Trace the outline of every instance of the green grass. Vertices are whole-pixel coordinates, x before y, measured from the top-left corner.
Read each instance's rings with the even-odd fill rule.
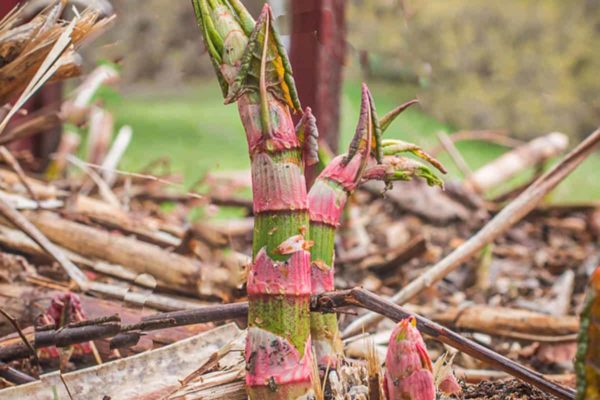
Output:
[[[168,157],[174,170],[182,172],[187,183],[192,183],[208,170],[247,168],[249,165],[245,139],[235,106],[223,107],[222,96],[216,85],[207,83],[195,85],[177,92],[137,91],[119,98],[111,97],[107,102],[107,106],[115,114],[117,126],[128,124],[133,128],[134,136],[121,165],[123,169],[137,170],[157,158]]]
[[[105,96],[107,107],[115,114],[117,126],[127,124],[133,127],[134,137],[121,165],[123,169],[138,170],[153,160],[167,155],[170,159],[173,170],[183,174],[188,185],[210,170],[244,169],[249,167],[245,138],[235,105],[223,106],[221,91],[214,80],[193,83],[186,88],[174,90],[141,89],[126,92],[120,96]],[[386,133],[387,137],[398,138],[416,143],[427,149],[437,144],[436,134],[439,130],[454,131],[449,127],[418,110],[418,106],[414,106],[396,120]],[[558,201],[584,201],[600,199],[600,188],[595,177],[596,171],[600,171],[600,155],[595,154],[587,160],[564,182],[555,191],[551,199]],[[360,83],[350,80],[345,83],[342,101],[342,126],[341,148],[346,148],[354,132],[360,101]],[[378,82],[369,82],[370,88],[374,96],[380,116],[395,106],[415,96],[414,89]],[[505,150],[498,146],[477,142],[462,142],[457,146],[471,168],[476,169],[501,154]],[[449,169],[448,179],[457,179],[461,176],[448,157],[442,154],[441,160]],[[524,181],[530,174],[526,173],[515,179],[512,183]]]

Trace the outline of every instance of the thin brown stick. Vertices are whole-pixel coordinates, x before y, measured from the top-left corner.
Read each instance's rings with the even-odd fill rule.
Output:
[[[2,314],[9,322],[13,327],[23,342],[31,352],[31,353],[37,361],[37,354],[29,341],[22,331],[16,319],[0,307],[0,314]]]
[[[43,348],[52,346],[63,347],[71,345],[114,336],[121,331],[122,325],[116,322],[111,322],[102,324],[71,328],[66,328],[55,330],[47,330],[35,332],[33,339],[35,349]],[[21,342],[0,347],[0,361],[6,362],[27,357],[31,354],[31,350]]]
[[[10,382],[18,385],[33,382],[37,380],[29,375],[17,370],[2,362],[0,362],[0,377]]]
[[[70,400],[73,400],[73,397],[69,388],[62,374],[63,373],[59,373],[59,377],[64,386],[65,389],[68,395]]]
[[[437,133],[438,140],[443,147],[451,158],[463,176],[463,177],[468,178],[472,175],[472,171],[469,167],[462,155],[458,150],[454,144],[454,143],[446,133],[442,131]]]
[[[332,312],[342,307],[355,306],[368,309],[396,321],[412,315],[416,316],[419,328],[422,332],[443,343],[451,346],[491,365],[562,399],[574,399],[574,392],[547,380],[540,374],[526,368],[521,365],[450,330],[426,318],[412,313],[364,289],[356,289],[325,293],[311,298],[311,307],[312,311]],[[209,306],[197,309],[156,314],[143,318],[139,324],[123,325],[113,322],[101,324],[62,328],[62,330],[53,330],[36,332],[35,343],[37,347],[46,347],[52,345],[62,346],[115,336],[119,333],[131,332],[137,335],[144,330],[160,329],[193,324],[247,318],[248,302]],[[0,360],[7,361],[27,355],[27,350],[20,344],[0,347]]]
[[[88,162],[82,160],[82,165],[86,165],[86,166],[102,172],[114,173],[122,176],[136,178],[146,180],[163,184],[169,186],[180,188],[186,188],[183,184],[165,179],[152,175],[126,171],[120,170],[118,169],[106,168],[101,165]],[[201,199],[205,197],[201,194],[190,192],[185,192],[184,194],[192,198]]]
[[[402,304],[410,300],[425,289],[434,285],[480,251],[485,246],[496,239],[532,211],[543,199],[552,190],[574,170],[582,162],[589,156],[600,141],[600,129],[597,129],[550,170],[543,175],[503,209],[478,232],[468,240],[418,277],[393,296],[390,300],[397,304]],[[354,321],[342,332],[344,337],[355,335],[372,326],[381,320],[381,316],[374,313],[368,313]]]
[[[110,187],[104,180],[94,169],[88,168],[86,164],[81,160],[77,157],[71,154],[66,154],[66,160],[70,163],[81,169],[94,183],[98,187],[100,195],[105,202],[109,204],[116,209],[120,209],[120,203],[116,195],[115,195]],[[80,191],[80,195],[86,195],[89,193]],[[84,185],[83,189],[88,185]]]
[[[54,346],[62,347],[80,343],[122,335],[118,340],[130,339],[135,336],[140,337],[142,332],[210,322],[217,322],[247,317],[248,304],[245,302],[222,305],[208,306],[197,309],[163,313],[159,313],[143,318],[140,322],[133,324],[122,324],[113,316],[94,320],[98,324],[78,325],[71,324],[61,329],[51,329],[37,330],[34,335],[34,344],[35,348]],[[31,354],[31,350],[20,342],[0,347],[0,360],[4,362],[26,357]],[[129,345],[135,345],[136,341],[124,341]],[[121,334],[128,334],[132,334],[127,336]]]
[[[39,207],[39,201],[35,193],[29,184],[26,177],[24,172],[20,165],[16,159],[8,149],[4,146],[0,146],[0,154],[4,160],[9,166],[17,175],[18,178],[21,183],[26,189],[32,200],[38,203]]]
[[[527,142],[507,136],[507,131],[503,130],[476,130],[474,131],[459,131],[448,136],[453,143],[460,141],[483,141],[493,143],[505,147],[512,148],[519,147]],[[439,144],[428,152],[434,157],[443,150],[443,146]]]
[[[457,349],[473,357],[483,361],[509,374],[546,392],[554,395],[562,399],[575,399],[575,391],[557,384],[548,380],[544,376],[517,363],[479,344],[467,339],[452,331],[419,315],[415,315],[395,304],[362,288],[357,288],[349,290],[328,293],[312,298],[312,308],[334,310],[339,307],[353,305],[368,309],[391,319],[396,322],[412,315],[416,316],[418,329],[432,338]]]

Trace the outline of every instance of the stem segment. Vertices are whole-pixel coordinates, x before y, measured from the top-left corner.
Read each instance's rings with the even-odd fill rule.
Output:
[[[247,366],[246,380],[249,397],[253,399],[289,399],[306,398],[312,394],[309,308],[310,300],[310,243],[307,238],[309,227],[308,205],[302,159],[303,149],[292,122],[291,112],[300,110],[287,57],[273,28],[271,12],[267,4],[254,26],[240,1],[233,0],[193,0],[199,22],[227,102],[236,102],[246,134],[251,162],[255,221],[253,245],[253,263],[247,282],[249,304],[248,319],[249,326],[245,353]]]
[[[311,250],[311,280],[313,296],[334,290],[334,239],[336,229],[340,222],[340,218],[348,198],[360,183],[369,179],[375,179],[387,181],[398,180],[410,180],[414,175],[427,180],[431,184],[442,184],[441,180],[434,175],[427,167],[415,160],[397,156],[398,153],[409,152],[428,161],[437,168],[445,172],[440,163],[413,144],[395,140],[387,141],[381,138],[383,131],[380,126],[373,99],[366,85],[363,83],[360,115],[355,134],[346,154],[335,157],[317,178],[308,195],[310,214],[310,236],[314,244]],[[333,369],[337,367],[343,348],[335,314],[324,314],[317,312],[311,312],[311,333],[319,368],[323,370]],[[385,117],[386,129],[395,117],[416,101],[411,101],[394,110]]]
[[[362,92],[361,112],[355,136],[350,148],[354,148],[354,155],[341,155],[334,158],[318,177],[311,189],[308,196],[310,212],[310,236],[314,243],[311,253],[311,275],[312,293],[315,295],[334,290],[334,240],[336,229],[339,224],[341,215],[350,194],[356,187],[369,158],[373,137],[372,110],[368,88],[363,83]],[[335,369],[342,354],[343,348],[339,332],[336,313],[326,314],[318,312],[311,312],[311,332],[318,365],[321,370]]]

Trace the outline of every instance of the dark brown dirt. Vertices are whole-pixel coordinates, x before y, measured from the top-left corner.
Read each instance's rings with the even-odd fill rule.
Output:
[[[516,380],[508,380],[506,381],[485,381],[475,385],[471,385],[464,388],[464,399],[499,400],[554,400],[556,397],[546,394],[535,388],[529,385]]]

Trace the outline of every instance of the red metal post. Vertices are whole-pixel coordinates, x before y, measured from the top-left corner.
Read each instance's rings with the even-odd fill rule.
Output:
[[[342,85],[342,70],[345,54],[345,0],[291,0],[292,21],[291,52],[290,56],[300,100],[304,107],[310,106],[317,119],[317,124],[320,136],[334,152],[338,151],[340,111],[340,96]],[[310,171],[307,175],[307,180],[312,181]]]
[[[0,1],[0,18],[1,18],[10,12],[14,7],[20,3],[20,0],[4,0]]]

